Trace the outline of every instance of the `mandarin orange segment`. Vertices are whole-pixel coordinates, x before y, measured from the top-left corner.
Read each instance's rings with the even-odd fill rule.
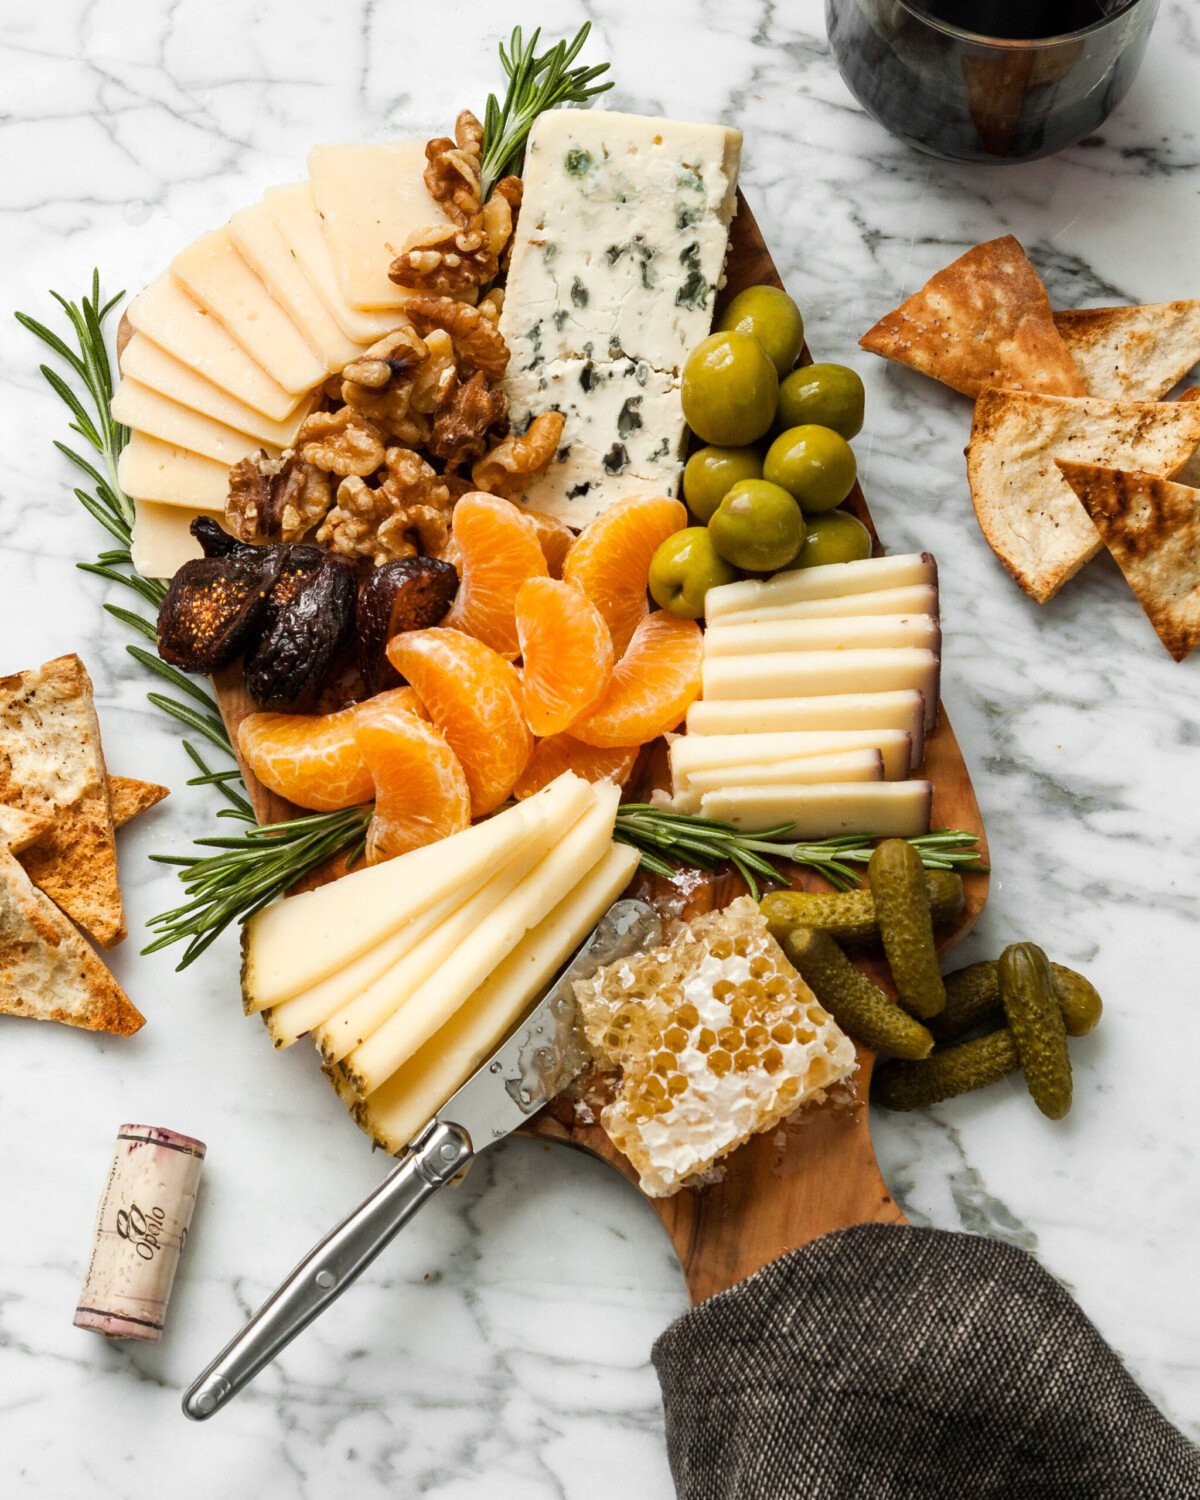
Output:
[[[441,731],[461,763],[470,789],[473,816],[480,816],[495,809],[509,794],[533,753],[534,739],[524,719],[521,677],[514,667],[491,647],[457,629],[441,626],[425,630],[405,632],[393,638],[386,649],[389,660],[415,691],[435,726]]]
[[[534,525],[551,578],[562,579],[565,556],[576,539],[576,534],[565,522],[538,511],[526,509],[522,511]]]
[[[608,780],[623,786],[632,772],[640,752],[640,746],[605,749],[588,746],[564,732],[539,741],[529,762],[513,789],[516,797],[521,799],[531,796],[569,769],[590,783]]]
[[[680,501],[666,497],[649,495],[629,497],[614,504],[586,526],[569,550],[563,565],[563,578],[578,585],[599,610],[609,627],[615,651],[619,658],[648,609],[646,596],[649,565],[657,548],[670,535],[688,525],[687,509]]]
[[[457,564],[461,579],[458,593],[444,621],[445,626],[466,632],[508,658],[515,657],[519,649],[514,614],[516,594],[526,579],[548,576],[548,567],[534,522],[509,500],[475,491],[460,498],[454,507],[452,529],[459,556]]]
[[[462,766],[439,730],[398,703],[383,701],[393,695],[384,694],[359,707],[354,720],[355,742],[373,780],[376,806],[367,832],[366,862],[375,864],[461,831],[469,825],[471,816],[470,792]]]
[[[534,733],[540,737],[557,734],[599,699],[612,675],[614,657],[612,641],[604,619],[579,588],[570,583],[546,578],[528,580],[517,594],[515,618],[523,665],[523,692],[525,719]]]
[[[351,707],[322,716],[268,712],[252,713],[241,721],[237,735],[239,749],[246,764],[264,787],[300,807],[311,811],[330,812],[371,801],[374,784],[355,741],[354,731],[355,707]]]
[[[571,735],[587,744],[603,748],[644,744],[678,725],[701,689],[702,634],[697,623],[659,610],[648,615],[637,628],[624,655],[616,665],[608,687],[596,705],[569,726]]]

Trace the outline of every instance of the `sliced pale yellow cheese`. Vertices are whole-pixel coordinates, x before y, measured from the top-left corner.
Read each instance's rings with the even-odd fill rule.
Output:
[[[228,467],[217,461],[161,441],[143,432],[133,432],[118,461],[117,477],[122,489],[132,498],[185,507],[191,511],[199,509],[223,510],[228,491]]]
[[[180,506],[137,499],[135,503],[135,519],[132,531],[131,555],[134,567],[142,577],[150,579],[170,579],[184,562],[204,555],[200,546],[188,530],[192,521],[198,514],[209,514],[219,521],[224,512],[186,509]]]
[[[715,622],[705,631],[704,646],[706,657],[722,656],[759,655],[766,653],[840,650],[914,646],[938,650],[940,646],[940,629],[936,619],[926,614],[880,615],[741,623],[737,615]]]
[[[268,190],[264,202],[278,228],[291,248],[309,281],[342,331],[355,342],[371,344],[407,321],[395,310],[388,309],[365,312],[351,307],[341,290],[332,256],[313,197],[311,185],[305,182]]]
[[[533,999],[542,991],[585,939],[606,910],[619,897],[638,867],[639,854],[626,846],[613,845],[574,888],[534,927],[440,1030],[419,1049],[359,1109],[359,1122],[387,1152],[399,1153],[513,1029]]]
[[[115,420],[174,446],[182,447],[218,462],[228,467],[263,448],[274,457],[281,451],[277,445],[266,444],[244,432],[240,432],[184,406],[130,378],[124,378],[118,387],[111,404],[111,413]]]
[[[938,590],[932,584],[911,584],[892,588],[882,588],[872,592],[853,593],[839,596],[802,599],[790,604],[765,605],[732,611],[712,617],[717,621],[742,624],[789,620],[810,620],[869,615],[938,614]]]
[[[899,689],[917,690],[924,696],[926,729],[934,727],[938,705],[939,655],[930,649],[905,647],[836,651],[767,653],[754,657],[707,657],[702,665],[702,697],[709,699],[739,699],[816,696],[854,692],[866,694]]]
[[[202,237],[174,258],[170,270],[197,303],[208,311],[272,378],[290,392],[302,394],[321,384],[328,372],[323,360],[310,348],[299,329],[239,253],[226,226]]]
[[[673,800],[674,809],[681,812],[699,812],[704,794],[722,791],[732,783],[744,787],[762,787],[881,781],[885,779],[882,753],[877,750],[860,749],[825,755],[816,755],[783,761],[695,771],[688,777],[688,788]]]
[[[683,735],[673,741],[668,752],[674,787],[678,791],[684,789],[695,772],[712,769],[729,770],[728,781],[740,780],[734,773],[738,767],[788,761],[813,755],[823,755],[863,749],[880,751],[885,780],[902,779],[910,773],[912,738],[903,730],[854,730],[805,731],[703,736]]]
[[[445,211],[432,197],[423,179],[427,164],[424,141],[391,141],[383,143],[315,146],[309,153],[308,168],[315,202],[344,297],[356,309],[400,308],[409,295],[388,278],[389,267],[414,231],[447,223]]]
[[[728,822],[749,832],[788,823],[790,838],[818,839],[846,833],[887,837],[911,837],[928,832],[932,794],[931,782],[920,780],[812,785],[774,786],[732,786],[702,795],[701,812],[704,817]]]
[[[133,328],[210,382],[273,419],[282,420],[295,408],[299,397],[276,382],[206,310],[198,305],[168,271],[158,278],[130,303],[126,313]]]
[[[224,391],[178,361],[141,334],[135,333],[122,353],[121,372],[124,377],[182,407],[280,449],[292,446],[301,425],[316,403],[316,395],[304,396],[287,418],[280,420],[267,417]]]
[[[872,729],[898,729],[912,734],[912,761],[917,766],[923,756],[924,702],[922,694],[914,689],[864,694],[830,694],[826,696],[752,699],[698,700],[688,710],[686,726],[689,737],[767,732]]]
[[[308,278],[299,260],[279,229],[267,204],[259,203],[237,212],[229,222],[230,234],[238,251],[262,281],[276,302],[283,308],[330,371],[339,371],[361,352],[361,347],[337,323]]]
[[[439,902],[482,867],[490,872],[500,867],[533,825],[560,827],[575,820],[591,800],[591,785],[568,771],[534,796],[455,835],[383,863],[355,871],[322,888],[290,897],[263,909],[245,924],[243,989],[247,1002],[256,1009],[276,1005],[321,981]]]
[[[563,893],[579,882],[610,846],[620,791],[614,785],[596,784],[594,803],[570,828],[505,901],[495,908],[428,980],[409,995],[390,1018],[345,1058],[345,1072],[357,1095],[365,1097],[376,1090],[437,1031],[562,898]]]
[[[476,932],[546,855],[558,836],[560,830],[549,830],[541,840],[528,840],[465,901],[438,923],[428,927],[425,935],[344,1006],[314,1030],[314,1039],[326,1064],[339,1062],[381,1028],[403,1003],[442,968],[462,945],[474,943]]]
[[[792,605],[807,600],[832,598],[915,585],[936,585],[936,563],[929,553],[879,557],[791,570],[764,580],[744,580],[710,589],[705,598],[706,618],[711,621],[740,611]]]

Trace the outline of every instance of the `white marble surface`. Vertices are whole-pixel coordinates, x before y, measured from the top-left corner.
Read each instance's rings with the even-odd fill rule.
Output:
[[[137,956],[140,924],[173,899],[172,877],[145,859],[209,828],[213,799],[183,785],[188,768],[101,602],[117,595],[72,568],[99,541],[50,445],[64,425],[11,310],[49,313],[48,286],[76,296],[97,264],[109,289],[141,286],[178,247],[275,183],[297,178],[313,141],[435,133],[496,83],[495,42],[517,13],[497,4],[428,8],[369,0],[319,7],[260,0],[58,0],[43,6],[0,0],[0,372],[6,473],[0,488],[0,671],[79,648],[93,673],[112,767],[172,784],[176,795],[125,837],[122,859],[134,933],[114,964],[150,1024],[125,1043],[23,1022],[4,1022],[0,1136],[0,1489],[15,1498],[396,1495],[544,1500],[670,1495],[650,1341],[686,1303],[670,1251],[650,1211],[595,1163],[522,1142],[498,1151],[455,1196],[426,1212],[351,1294],[213,1424],[191,1427],[178,1411],[179,1391],[295,1258],[383,1172],[300,1050],[278,1057],[239,1011],[232,940],[178,977],[169,955]],[[896,1194],[914,1221],[993,1234],[1031,1249],[1071,1288],[1152,1395],[1193,1437],[1200,1436],[1200,1305],[1195,1296],[1199,1095],[1194,1085],[1198,664],[1172,665],[1111,565],[1101,560],[1041,611],[1007,582],[972,522],[961,455],[970,412],[951,392],[858,354],[855,339],[879,314],[970,243],[1010,230],[1026,242],[1060,304],[1195,296],[1200,190],[1194,84],[1200,53],[1195,4],[1166,5],[1139,83],[1098,144],[1031,167],[955,168],[909,153],[860,114],[827,57],[819,4],[543,1],[534,11],[555,32],[595,18],[591,55],[613,58],[617,106],[738,122],[746,132],[744,185],[806,318],[817,357],[851,359],[869,381],[869,417],[857,452],[879,529],[893,548],[930,547],[942,561],[947,700],[974,772],[996,859],[992,898],[970,956],[1029,935],[1096,978],[1108,1002],[1101,1031],[1074,1047],[1078,1103],[1066,1124],[1046,1123],[1014,1086],[915,1117],[877,1119],[876,1146]],[[126,1119],[168,1124],[209,1142],[201,1202],[162,1347],[110,1346],[70,1325],[114,1129]]]

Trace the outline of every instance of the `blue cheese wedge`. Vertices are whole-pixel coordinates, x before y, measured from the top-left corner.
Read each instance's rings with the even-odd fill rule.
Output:
[[[626,494],[651,489],[670,494],[678,485],[685,434],[678,385],[683,362],[711,326],[735,201],[741,132],[723,127],[604,112],[557,110],[542,115],[531,133],[524,172],[524,198],[514,242],[501,327],[512,355],[505,387],[517,430],[535,413],[556,406],[566,419],[557,462],[520,498],[578,527]]]

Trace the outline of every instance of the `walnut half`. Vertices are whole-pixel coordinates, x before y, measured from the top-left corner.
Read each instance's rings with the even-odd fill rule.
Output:
[[[551,411],[535,417],[524,434],[507,437],[473,466],[472,477],[477,488],[505,498],[511,498],[521,493],[530,479],[545,469],[553,458],[562,434],[565,419],[561,412]]]
[[[327,474],[301,459],[294,450],[288,450],[278,459],[269,459],[261,449],[256,455],[242,460],[231,467],[225,512],[226,522],[233,535],[243,542],[297,541],[318,524],[333,503],[332,485]]]

